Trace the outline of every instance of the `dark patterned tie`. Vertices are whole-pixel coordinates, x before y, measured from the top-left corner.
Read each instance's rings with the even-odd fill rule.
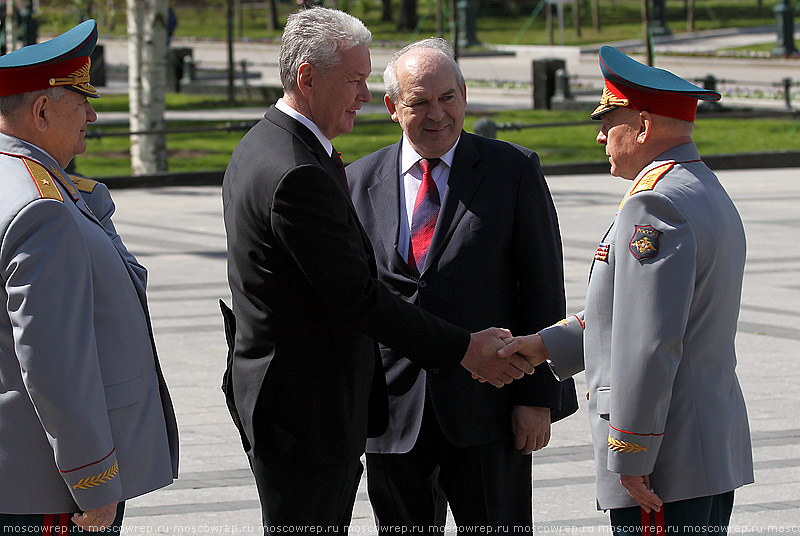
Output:
[[[346,173],[339,151],[338,153],[334,147],[331,155],[331,159],[341,175],[341,179],[345,187],[349,192],[349,187],[347,181]]]
[[[410,232],[411,237],[409,246],[408,259],[409,266],[416,269],[418,273],[422,272],[435,228],[440,206],[440,199],[438,190],[432,176],[432,170],[439,164],[440,158],[430,159],[421,159],[418,163],[423,173],[423,178],[415,199]]]

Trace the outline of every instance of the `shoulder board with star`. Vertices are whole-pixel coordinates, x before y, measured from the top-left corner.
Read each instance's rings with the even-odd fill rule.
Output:
[[[653,190],[660,179],[670,171],[674,166],[675,162],[668,162],[650,170],[638,180],[635,183],[619,205],[620,210],[630,196],[643,191]]]
[[[630,196],[642,191],[652,190],[661,178],[674,167],[674,162],[668,162],[651,170],[644,175],[631,190]]]
[[[57,186],[55,180],[46,169],[42,165],[35,161],[27,158],[22,158],[23,161],[31,175],[40,195],[44,199],[53,199],[64,203],[63,197]]]
[[[70,180],[74,183],[78,190],[84,192],[88,193],[92,193],[94,189],[97,185],[98,181],[90,179],[76,175],[70,174],[69,176]]]

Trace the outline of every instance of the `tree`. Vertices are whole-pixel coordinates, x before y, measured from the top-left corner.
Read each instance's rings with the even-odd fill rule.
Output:
[[[418,22],[417,11],[417,0],[400,0],[399,9],[399,13],[397,25],[397,29],[401,31],[412,31],[415,29]]]
[[[601,33],[601,20],[599,8],[599,0],[592,0],[592,18],[593,26],[596,32]]]
[[[580,0],[573,0],[572,6],[573,10],[573,25],[577,36],[579,39],[582,35],[581,24],[581,4]]]
[[[279,29],[280,25],[278,20],[277,7],[277,0],[267,0],[267,31],[275,31]]]
[[[392,0],[382,0],[382,15],[381,20],[385,22],[389,22],[393,21],[393,9]]]
[[[642,17],[644,30],[645,46],[646,64],[651,67],[654,66],[654,56],[651,24],[652,18],[650,2],[652,0],[642,0]]]
[[[150,174],[167,171],[166,137],[163,132],[165,125],[164,117],[166,84],[167,54],[167,0],[127,0],[128,55],[129,59],[129,94],[130,126],[132,132],[148,132],[144,134],[132,134],[130,139],[132,171],[134,175]]]

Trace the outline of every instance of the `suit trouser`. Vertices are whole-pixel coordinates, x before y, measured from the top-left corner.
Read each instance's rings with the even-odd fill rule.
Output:
[[[639,506],[610,510],[610,519],[614,536],[631,536],[648,535],[652,536],[669,535],[693,535],[726,535],[734,501],[734,490],[722,494],[677,501],[663,504],[661,513],[645,513]]]
[[[332,465],[317,465],[298,460],[294,456],[282,454],[276,449],[270,452],[255,453],[251,451],[248,457],[255,479],[262,509],[262,522],[266,535],[281,533],[308,534],[330,533],[347,534],[363,467],[359,458]]]
[[[446,507],[449,502],[457,527],[510,527],[509,532],[514,532],[513,527],[532,527],[531,455],[525,456],[514,448],[509,424],[509,438],[500,441],[463,448],[456,447],[445,438],[433,413],[427,403],[419,436],[412,450],[405,454],[367,454],[368,491],[380,533],[409,532],[441,535],[446,519]]]
[[[0,514],[0,534],[6,534],[10,535],[19,534],[29,536],[62,536],[78,534],[90,534],[94,535],[113,534],[119,534],[124,514],[125,502],[118,503],[116,516],[111,526],[104,531],[96,532],[85,531],[81,529],[71,521],[73,513],[48,514]]]

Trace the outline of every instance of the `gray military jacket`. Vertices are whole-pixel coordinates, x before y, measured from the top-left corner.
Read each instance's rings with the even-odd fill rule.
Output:
[[[114,501],[125,500],[170,484],[177,474],[178,446],[174,413],[155,352],[145,299],[145,271],[125,248],[109,221],[114,206],[103,185],[96,193],[93,213],[59,165],[42,151],[15,138],[0,133],[0,173],[4,189],[0,201],[0,300],[7,305],[7,315],[0,315],[0,482],[0,513],[65,513],[98,508]]]
[[[736,374],[735,340],[745,259],[745,234],[738,211],[715,175],[700,159],[693,142],[668,150],[641,172],[632,185],[594,257],[584,311],[542,332],[556,375],[563,379],[585,369],[588,384],[589,412],[596,462],[598,508],[604,510],[637,505],[619,482],[619,475],[651,475],[651,487],[666,502],[720,494],[754,481],[749,427],[744,400]]]

